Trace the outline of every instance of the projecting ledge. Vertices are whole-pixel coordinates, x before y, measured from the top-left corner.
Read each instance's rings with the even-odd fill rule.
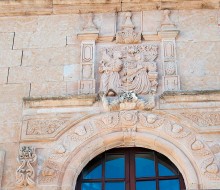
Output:
[[[44,107],[42,108],[51,107],[56,107],[75,106],[92,106],[95,102],[97,99],[97,94],[89,94],[87,95],[76,95],[72,96],[54,97],[33,97],[23,98],[25,108],[37,108]]]

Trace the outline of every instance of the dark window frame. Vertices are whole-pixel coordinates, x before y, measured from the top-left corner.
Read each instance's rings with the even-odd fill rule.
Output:
[[[124,181],[126,190],[136,190],[136,181],[150,181],[155,180],[156,182],[156,189],[159,190],[159,180],[179,179],[180,189],[182,190],[186,189],[185,186],[184,180],[181,174],[178,169],[168,158],[161,154],[155,151],[149,149],[132,147],[133,148],[119,148],[111,149],[97,156],[87,164],[85,168],[83,170],[78,177],[76,185],[76,190],[81,190],[82,183],[85,182],[101,182],[102,184],[102,190],[104,190],[105,183],[108,182],[114,182],[118,181],[119,182]],[[125,156],[125,178],[109,179],[105,179],[105,169],[104,164],[105,166],[106,156],[108,154],[114,155],[112,154],[120,155],[124,154]],[[146,177],[136,178],[135,173],[135,154],[144,153],[149,153],[149,152],[153,153],[154,157],[155,165],[154,163],[155,170],[155,174],[157,174],[153,177]],[[97,163],[97,161],[101,163],[102,165],[102,178],[98,179],[83,179],[83,173],[87,167],[91,167],[93,165]],[[158,166],[159,162],[158,159],[165,160],[163,161],[167,162],[174,168],[178,171],[178,175],[172,176],[159,176],[159,170]]]

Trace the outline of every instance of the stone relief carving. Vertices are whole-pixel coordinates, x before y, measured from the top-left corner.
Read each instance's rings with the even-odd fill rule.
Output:
[[[35,185],[35,172],[33,166],[36,162],[37,158],[37,156],[33,147],[27,146],[22,146],[20,150],[18,158],[18,163],[19,161],[20,165],[16,171],[16,184],[18,187],[33,186]]]
[[[165,126],[165,130],[167,133],[168,134],[173,137],[176,138],[183,138],[189,135],[190,133],[191,132],[185,129],[184,128],[184,127],[177,124],[171,124],[169,121]]]
[[[39,176],[39,181],[41,184],[54,182],[58,176],[59,170],[58,164],[51,160],[47,160],[44,164],[40,175]]]
[[[194,152],[195,153],[199,155],[206,156],[206,155],[210,155],[211,153],[211,151],[207,148],[209,147],[205,147],[204,143],[200,140],[196,139],[197,138],[193,136],[191,139],[189,139],[190,146],[191,148]]]
[[[101,99],[103,103],[103,106],[106,111],[110,111],[125,110],[130,110],[134,109],[139,110],[150,110],[154,108],[155,106],[155,101],[154,96],[150,95],[145,97],[145,99],[138,96],[137,95],[136,93],[132,92],[125,92],[114,98],[107,98],[105,94],[103,95]]]
[[[109,111],[115,110],[138,109],[143,109],[147,110],[151,109],[155,107],[154,96],[157,90],[157,79],[158,77],[156,59],[158,55],[157,46],[155,45],[133,45],[129,46],[118,46],[105,49],[103,51],[102,59],[99,66],[100,78],[100,87],[99,92],[103,95],[102,98],[103,104],[105,109]],[[109,96],[118,96],[115,98],[109,98]],[[142,94],[142,97],[137,96]]]
[[[146,112],[135,110],[122,110],[124,111],[109,112],[104,114],[98,115],[92,118],[86,120],[80,123],[75,126],[60,138],[58,143],[54,145],[50,154],[46,161],[41,174],[41,178],[46,178],[50,179],[53,178],[53,180],[58,179],[59,175],[55,166],[53,167],[46,164],[48,160],[56,164],[64,163],[68,158],[71,153],[78,147],[90,138],[94,138],[96,134],[101,134],[114,131],[123,132],[123,143],[134,145],[137,132],[146,130],[147,133],[149,129],[161,134],[163,133],[167,135],[172,139],[178,139],[178,141],[186,143],[189,145],[189,150],[197,157],[203,161],[203,159],[207,159],[207,156],[212,157],[214,160],[214,155],[208,146],[202,140],[197,138],[195,132],[186,126],[174,121],[170,121],[169,118],[150,112]],[[204,174],[208,177],[215,177],[219,174],[215,172],[214,167],[211,162],[210,167],[201,166],[201,169],[205,167],[205,171]],[[94,146],[89,144],[88,149]]]
[[[117,32],[116,35],[116,43],[127,44],[133,44],[140,43],[141,41],[141,33],[139,32],[135,32],[134,30],[135,26],[133,24],[131,20],[132,14],[133,13],[127,12],[125,15],[126,19],[125,17],[125,22],[123,26],[122,25],[122,30]]]
[[[141,126],[149,128],[156,128],[162,126],[164,123],[164,119],[159,118],[157,115],[153,114],[144,114],[140,113],[139,116],[139,118]]]
[[[175,25],[171,20],[170,15],[171,15],[171,11],[169,10],[164,10],[163,15],[163,20],[161,24],[161,29],[164,31],[169,30],[167,31],[172,30],[176,30],[176,26]]]
[[[155,45],[148,45],[143,45],[119,46],[108,48],[103,50],[102,60],[100,61],[99,70],[101,74],[100,83],[100,87],[99,91],[106,93],[111,89],[115,91],[116,93],[120,93],[124,91],[132,91],[138,94],[143,94],[156,93],[157,87],[157,79],[158,75],[157,70],[157,64],[155,61],[158,55],[158,47]]]
[[[85,23],[83,27],[83,32],[98,32],[97,26],[95,25],[93,21],[94,17],[93,13],[89,13],[89,15],[88,13],[86,18],[85,16],[85,22],[84,20]]]
[[[62,120],[60,119],[46,120],[48,119],[42,119],[40,120],[32,120],[28,121],[26,132],[27,135],[44,135],[51,134],[58,130],[61,127],[67,122],[67,119]]]
[[[187,118],[191,120],[195,123],[202,127],[215,126],[216,126],[220,125],[220,113],[218,112],[194,112],[196,113],[190,112],[186,112],[188,113],[182,113],[180,114]]]
[[[219,165],[216,163],[214,158],[212,157],[209,158],[202,162],[201,167],[202,173],[209,178],[213,180],[220,180],[220,174]]]
[[[117,124],[118,126],[119,120],[119,114],[117,113],[111,113],[107,114],[101,117],[100,120],[96,120],[95,123],[98,126],[102,128],[114,128]]]

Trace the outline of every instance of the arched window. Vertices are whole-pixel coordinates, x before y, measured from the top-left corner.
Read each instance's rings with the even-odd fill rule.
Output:
[[[79,176],[77,182],[76,190],[181,190],[185,189],[185,185],[181,174],[174,164],[166,157],[158,152],[146,149],[140,148],[120,148],[116,149],[112,149],[101,154],[88,163]]]

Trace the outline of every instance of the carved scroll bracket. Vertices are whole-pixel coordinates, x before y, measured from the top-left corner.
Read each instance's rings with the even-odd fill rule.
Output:
[[[88,16],[82,31],[77,35],[78,39],[81,41],[81,47],[80,72],[80,79],[78,82],[78,93],[81,94],[94,94],[95,92],[95,82],[94,73],[95,53],[95,43],[98,38],[99,32],[97,28],[93,22],[93,14],[91,13],[92,14],[88,14]]]
[[[169,10],[165,10],[164,13],[164,18],[162,23],[161,24],[161,30],[158,34],[162,41],[162,47],[163,67],[163,91],[176,91],[180,90],[180,81],[177,69],[176,56],[176,37],[178,36],[179,32],[176,28],[175,24],[171,21],[170,17],[171,11]]]

